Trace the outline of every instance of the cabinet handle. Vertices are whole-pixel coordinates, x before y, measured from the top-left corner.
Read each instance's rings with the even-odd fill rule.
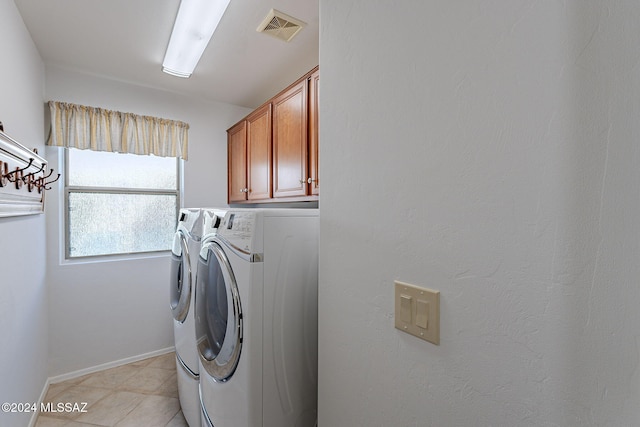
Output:
[[[307,183],[310,184],[314,182],[316,182],[316,180],[311,178],[310,176],[307,180]]]
[[[246,193],[248,192],[248,188],[243,188],[241,189],[240,190],[241,193]]]

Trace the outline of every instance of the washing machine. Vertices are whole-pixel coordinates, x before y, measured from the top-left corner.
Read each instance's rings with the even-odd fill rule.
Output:
[[[314,427],[317,419],[317,294],[318,272],[318,209],[233,209],[227,211],[215,235],[202,244],[198,263],[196,305],[196,335],[200,367],[200,390],[202,425],[208,427]]]
[[[172,247],[172,261],[170,281],[170,306],[173,317],[178,389],[180,402],[184,416],[190,427],[201,427],[201,421],[199,399],[199,365],[195,334],[194,310],[195,286],[197,259],[201,245],[202,228],[201,209],[180,209],[179,214],[179,219]]]

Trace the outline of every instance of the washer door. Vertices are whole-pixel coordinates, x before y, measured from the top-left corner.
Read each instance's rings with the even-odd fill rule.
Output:
[[[205,244],[200,253],[197,276],[196,313],[196,334],[199,353],[204,369],[218,382],[225,382],[232,376],[236,369],[240,356],[242,344],[242,310],[236,281],[228,259],[221,246],[216,241]]]
[[[170,305],[173,317],[177,321],[184,322],[188,313],[191,296],[191,269],[189,263],[189,258],[188,247],[186,239],[182,232],[177,232],[174,239],[179,239],[179,243],[172,253],[170,284]],[[178,247],[180,254],[175,254]]]

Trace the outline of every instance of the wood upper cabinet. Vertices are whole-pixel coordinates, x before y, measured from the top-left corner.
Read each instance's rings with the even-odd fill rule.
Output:
[[[247,146],[246,121],[243,120],[228,130],[228,203],[238,202],[247,200],[247,194],[245,190],[247,189]]]
[[[319,195],[319,187],[320,183],[319,178],[319,101],[320,85],[319,71],[317,68],[312,74],[309,81],[309,133],[309,174],[308,183],[310,187],[310,194],[315,195]]]
[[[319,198],[318,150],[319,138],[318,128],[319,72],[317,67],[228,130],[228,203],[295,201],[313,201]]]
[[[247,118],[228,130],[228,203],[267,199],[271,198],[271,166],[272,150],[271,141],[272,131],[271,104],[266,104],[250,114]]]
[[[247,126],[247,174],[248,190],[247,199],[252,200],[267,199],[271,198],[272,143],[271,145],[272,129],[271,104],[265,104],[246,118]]]
[[[301,196],[307,195],[307,184],[308,114],[308,82],[306,78],[293,85],[273,99],[273,173],[274,189],[273,194],[274,198],[282,197]]]

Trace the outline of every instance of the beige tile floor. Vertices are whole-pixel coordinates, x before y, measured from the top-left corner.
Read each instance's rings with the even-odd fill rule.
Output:
[[[173,352],[55,384],[50,385],[44,403],[51,402],[53,408],[57,408],[59,403],[72,404],[86,402],[86,412],[79,412],[77,406],[75,411],[41,412],[36,423],[36,427],[93,427],[97,426],[110,427],[188,427],[180,409],[177,386],[175,356]]]

